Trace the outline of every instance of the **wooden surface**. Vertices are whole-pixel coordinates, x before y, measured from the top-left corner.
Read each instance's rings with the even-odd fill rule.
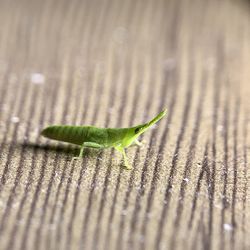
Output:
[[[217,249],[250,249],[250,176],[249,163],[250,129],[250,5],[249,1],[153,0],[100,1],[54,0],[0,0],[0,192],[0,249]],[[134,168],[131,172],[123,169],[120,155],[109,149],[101,152],[88,150],[86,157],[72,165],[70,161],[73,155],[78,153],[76,148],[41,138],[38,131],[50,124],[94,124],[98,126],[125,127],[147,121],[166,106],[169,115],[155,127],[143,136],[144,147],[131,147],[127,151]]]

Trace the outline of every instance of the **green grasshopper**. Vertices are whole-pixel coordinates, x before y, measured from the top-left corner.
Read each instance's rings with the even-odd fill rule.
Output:
[[[93,126],[78,126],[58,125],[50,126],[42,130],[41,134],[46,137],[52,139],[79,145],[81,146],[80,153],[78,157],[74,157],[73,159],[83,157],[84,148],[93,148],[97,149],[112,148],[112,147],[119,151],[123,156],[126,169],[131,169],[131,165],[129,164],[128,159],[125,152],[125,148],[126,148],[133,144],[140,145],[142,144],[137,140],[138,137],[166,115],[166,109],[160,113],[156,117],[147,123],[128,128],[101,128]]]

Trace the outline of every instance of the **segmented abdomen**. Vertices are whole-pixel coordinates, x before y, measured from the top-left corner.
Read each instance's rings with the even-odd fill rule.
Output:
[[[58,125],[60,126],[50,126],[44,129],[41,134],[46,137],[52,139],[60,141],[67,142],[79,145],[82,145],[85,140],[84,139],[86,136],[88,128],[87,127],[75,126],[62,126]]]

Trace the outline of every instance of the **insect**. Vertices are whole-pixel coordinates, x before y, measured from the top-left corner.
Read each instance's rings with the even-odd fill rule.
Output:
[[[78,157],[74,157],[73,159],[83,157],[84,148],[93,148],[98,149],[111,148],[113,147],[123,155],[124,164],[127,169],[132,169],[125,152],[125,148],[129,147],[129,146],[134,144],[141,145],[137,138],[146,131],[153,125],[161,119],[166,115],[166,110],[164,110],[157,115],[157,116],[147,123],[128,128],[101,128],[93,126],[78,126],[60,125],[56,125],[50,126],[42,130],[41,134],[45,137],[56,140],[70,143],[82,146],[80,147],[80,153]]]

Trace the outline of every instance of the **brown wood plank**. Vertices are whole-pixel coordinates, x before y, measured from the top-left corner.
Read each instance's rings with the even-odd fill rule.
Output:
[[[250,217],[249,170],[250,72],[250,1],[152,0],[104,0],[100,1],[32,0],[0,0],[0,243],[0,249],[186,249],[250,249]],[[127,148],[127,153],[134,167],[131,171],[123,169],[121,156],[112,150],[97,151],[87,150],[85,158],[71,164],[71,159],[79,150],[71,145],[46,140],[39,135],[40,129],[50,124],[79,124],[113,127],[126,127],[146,121],[164,108],[168,108],[168,115],[156,127],[142,136],[144,146]]]

